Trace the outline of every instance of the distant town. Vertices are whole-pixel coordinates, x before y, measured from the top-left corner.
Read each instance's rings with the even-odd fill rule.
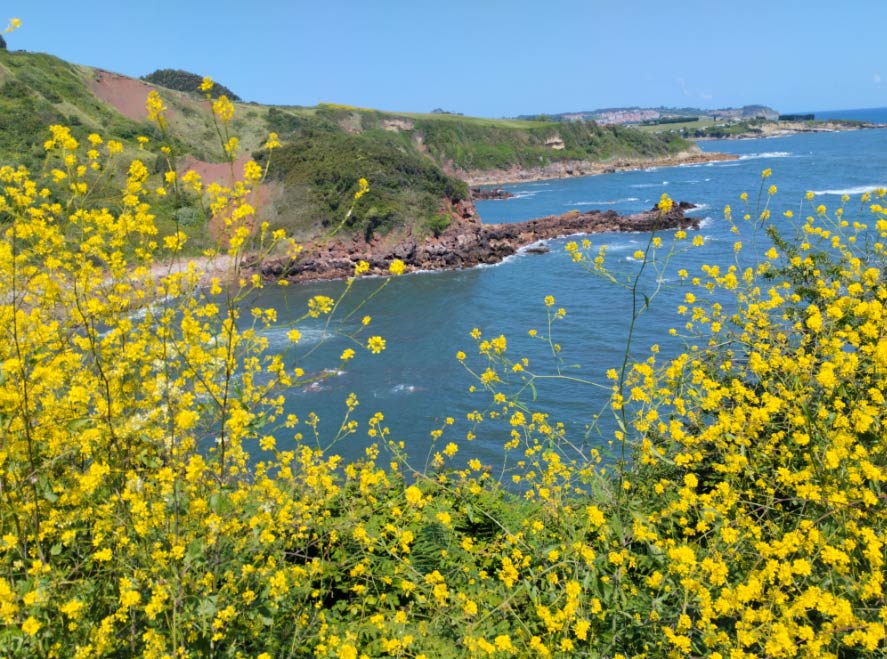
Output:
[[[684,122],[703,118],[718,121],[745,121],[757,119],[775,121],[780,118],[779,113],[770,107],[761,105],[749,105],[739,108],[709,109],[689,108],[645,108],[635,107],[602,109],[546,115],[548,120],[575,121],[594,121],[600,124],[632,124]],[[532,119],[538,116],[525,115],[517,118]]]

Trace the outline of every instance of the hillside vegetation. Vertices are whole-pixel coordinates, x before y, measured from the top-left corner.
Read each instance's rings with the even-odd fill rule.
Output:
[[[127,118],[97,98],[89,89],[86,83],[88,72],[82,67],[70,64],[50,55],[0,51],[0,164],[14,162],[33,167],[44,160],[43,142],[49,137],[47,126],[54,124],[67,124],[78,137],[85,137],[89,132],[100,130],[111,137],[130,140],[147,128]]]
[[[175,90],[203,94],[200,88],[203,81],[203,77],[194,73],[178,69],[159,69],[141,78],[148,82]],[[242,99],[227,87],[216,82],[209,93],[214,97],[225,95],[232,101],[238,101]]]
[[[461,177],[487,170],[540,167],[561,161],[604,161],[617,158],[655,158],[685,150],[690,144],[675,135],[650,135],[619,126],[600,127],[595,123],[482,119],[437,113],[422,114],[394,113],[329,104],[311,108],[238,104],[230,129],[238,136],[240,154],[256,154],[269,132],[278,132],[284,147],[272,162],[271,180],[283,183],[264,212],[273,226],[286,229],[304,239],[326,234],[344,220],[359,178],[367,178],[370,190],[339,229],[366,235],[415,229],[420,236],[442,230],[450,219],[445,210],[453,203],[469,197]],[[153,139],[147,150],[138,154],[156,176],[166,170],[166,158],[156,153],[158,130],[143,119],[143,97],[156,88],[168,110],[168,131],[164,138],[178,158],[188,155],[211,164],[226,161],[206,99],[195,93],[202,79],[197,74],[170,69],[158,71],[138,81],[88,67],[70,64],[50,55],[0,50],[0,164],[16,162],[33,169],[43,166],[48,125],[58,124],[70,127],[73,136],[82,143],[92,132],[126,143],[134,156],[138,135]],[[102,100],[101,85],[128,90],[128,117],[116,105]],[[160,213],[175,213],[182,200],[178,200]],[[230,90],[217,84],[213,94]]]

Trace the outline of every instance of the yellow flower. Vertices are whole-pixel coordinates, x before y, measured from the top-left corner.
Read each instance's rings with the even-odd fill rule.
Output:
[[[146,101],[146,108],[149,121],[156,123],[162,128],[165,126],[165,118],[163,117],[163,113],[167,108],[163,103],[162,99],[156,90],[152,90],[148,95]]]
[[[112,557],[112,550],[106,547],[98,551],[93,554],[93,559],[97,561],[104,562],[110,561]]]
[[[373,336],[368,339],[367,344],[367,348],[374,354],[378,354],[384,350],[386,346],[386,340],[379,336]]]
[[[772,170],[769,168],[767,168],[762,171],[761,178],[764,179],[769,178],[772,174]]]
[[[354,197],[355,200],[359,199],[369,191],[368,181],[364,178],[360,178],[358,181],[358,190],[355,192]]]
[[[334,304],[334,300],[327,296],[317,295],[309,300],[309,316],[316,318],[321,315],[325,315],[331,312]]]
[[[404,273],[406,268],[404,262],[399,259],[394,259],[391,263],[389,267],[389,271],[395,276],[400,275]]]
[[[603,512],[595,505],[591,505],[586,508],[587,517],[590,524],[595,527],[600,526],[605,522],[605,517]]]
[[[21,627],[23,632],[30,636],[36,635],[42,625],[37,619],[30,615],[26,620]]]
[[[208,76],[203,78],[199,90],[203,92],[207,93],[211,91],[214,85],[212,78]]]
[[[354,645],[346,643],[341,646],[337,654],[337,659],[358,659],[358,653],[356,648]]]
[[[405,494],[407,500],[410,504],[415,505],[420,505],[423,501],[423,495],[420,489],[416,485],[411,485],[406,489]]]
[[[234,113],[234,107],[228,97],[223,95],[213,102],[212,107],[213,114],[221,121],[225,123],[229,122]]]
[[[510,651],[514,649],[510,636],[506,635],[498,635],[494,640],[495,647],[502,651]]]

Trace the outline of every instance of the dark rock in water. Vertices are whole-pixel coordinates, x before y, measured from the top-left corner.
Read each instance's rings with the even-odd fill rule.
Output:
[[[492,188],[472,187],[470,190],[472,200],[501,200],[511,198],[515,195],[501,188]]]
[[[550,252],[550,249],[546,246],[532,246],[534,247],[529,247],[524,250],[525,253],[530,254],[544,254]]]
[[[523,222],[484,225],[470,219],[454,222],[438,236],[420,242],[413,236],[406,237],[400,242],[389,244],[378,238],[370,244],[348,241],[308,245],[296,260],[271,259],[252,264],[252,268],[271,279],[285,278],[294,281],[346,278],[353,275],[355,265],[362,260],[370,264],[370,274],[386,274],[393,259],[403,260],[407,271],[420,270],[462,269],[482,264],[498,263],[521,248],[538,242],[569,235],[614,232],[646,232],[681,229],[698,229],[699,219],[686,217],[685,212],[696,206],[686,202],[675,202],[669,212],[662,214],[655,205],[651,210],[624,217],[612,210],[583,212],[574,210],[559,216],[550,216]],[[536,254],[549,251],[546,246],[534,246],[525,251]]]

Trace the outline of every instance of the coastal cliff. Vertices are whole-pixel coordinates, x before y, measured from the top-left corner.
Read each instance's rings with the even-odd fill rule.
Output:
[[[647,232],[658,230],[698,228],[699,220],[685,215],[694,205],[685,202],[675,204],[669,213],[663,214],[656,208],[624,217],[612,210],[583,212],[574,210],[562,215],[550,216],[519,223],[479,224],[472,215],[455,223],[438,236],[420,240],[411,236],[394,244],[377,237],[368,243],[357,236],[346,242],[340,241],[308,245],[296,260],[274,259],[254,264],[254,269],[267,279],[284,279],[295,282],[346,278],[353,275],[356,263],[364,260],[370,265],[369,274],[386,275],[392,261],[397,258],[404,263],[406,271],[463,269],[483,264],[494,264],[537,242],[570,235],[612,232]],[[533,251],[545,252],[547,248],[539,247]]]
[[[498,185],[531,181],[586,176],[652,167],[663,167],[738,159],[738,155],[722,153],[703,152],[698,146],[694,145],[675,154],[646,157],[625,157],[606,160],[572,160],[552,162],[540,167],[514,166],[509,168],[463,171],[447,169],[447,173],[465,180],[471,186]],[[502,197],[474,197],[477,199]]]

